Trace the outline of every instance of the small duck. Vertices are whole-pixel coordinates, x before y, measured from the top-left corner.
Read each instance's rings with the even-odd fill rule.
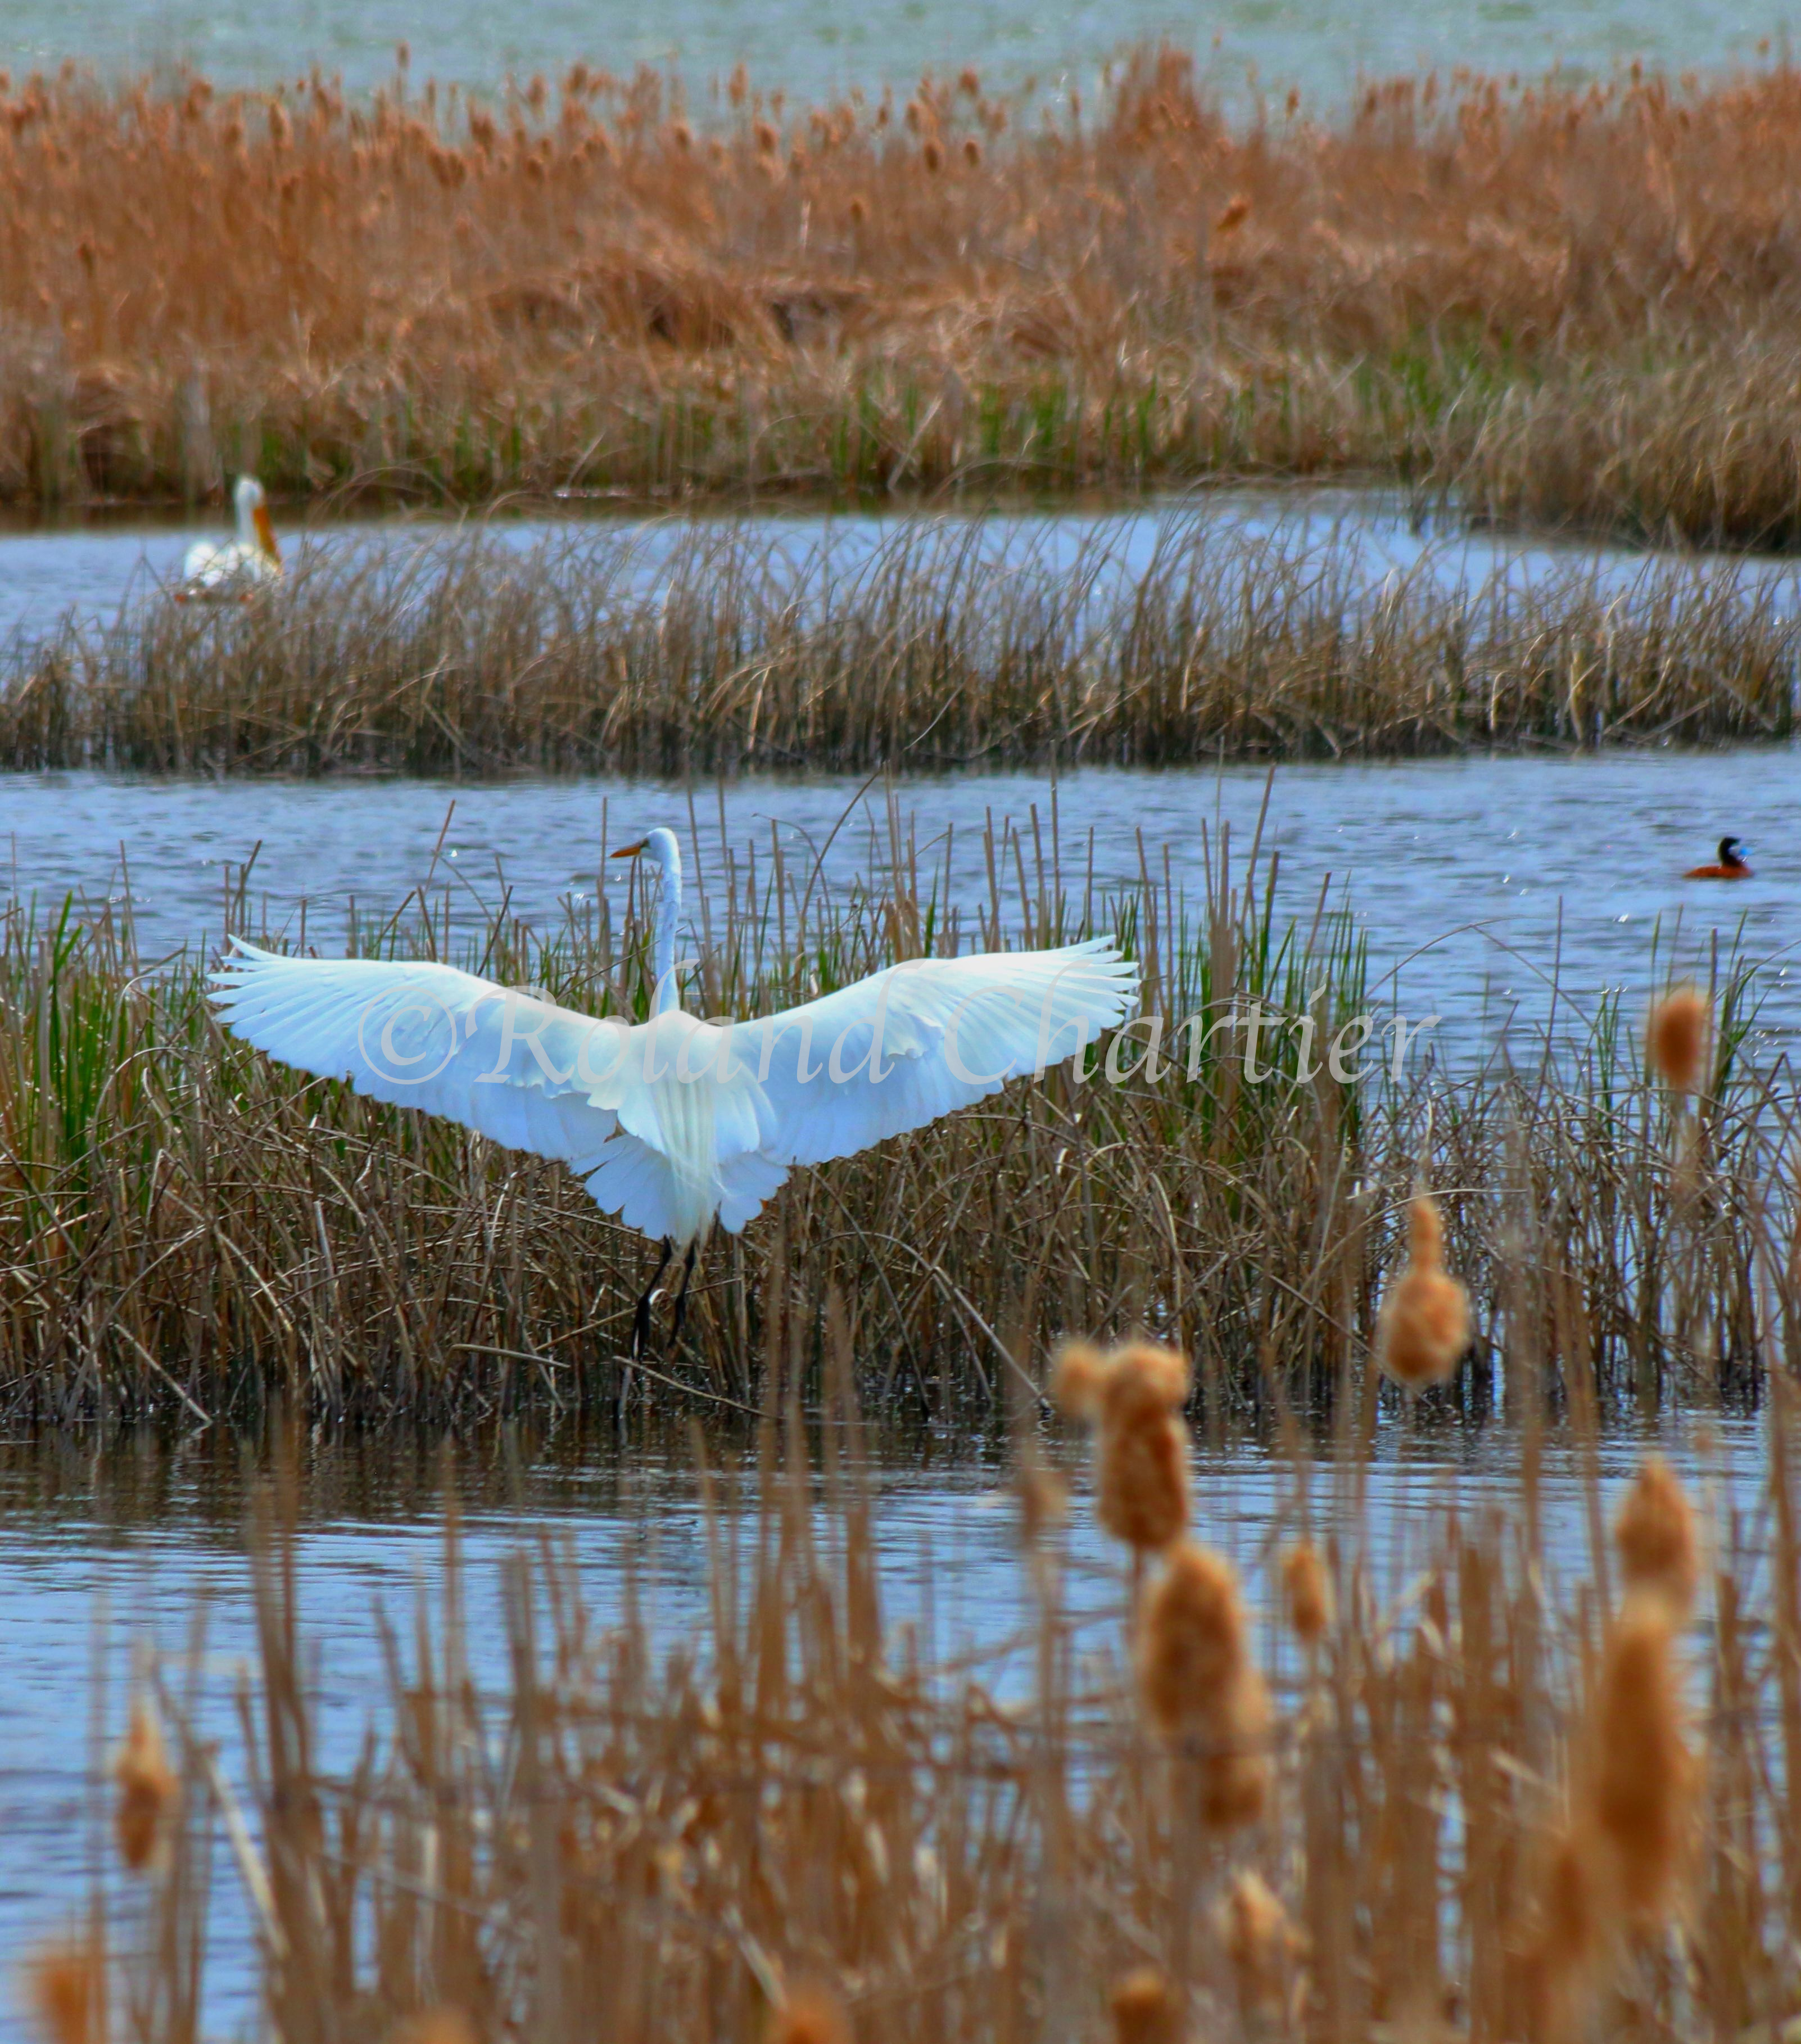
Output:
[[[248,474],[239,478],[234,492],[237,536],[228,543],[200,542],[190,548],[184,560],[182,578],[175,592],[176,601],[236,599],[246,601],[257,590],[281,578],[283,563],[261,483]]]
[[[1734,836],[1726,836],[1718,842],[1717,863],[1701,865],[1688,870],[1683,877],[1692,880],[1734,880],[1753,877],[1753,870],[1746,863],[1745,855],[1751,849]]]

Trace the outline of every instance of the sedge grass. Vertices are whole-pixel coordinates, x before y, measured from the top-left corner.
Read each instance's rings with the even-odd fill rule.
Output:
[[[634,1581],[603,1624],[572,1558],[551,1539],[506,1565],[501,1651],[473,1639],[453,1509],[440,1579],[409,1629],[390,1626],[366,1738],[335,1750],[321,1723],[285,1483],[267,1492],[252,1531],[258,1647],[225,1751],[194,1709],[204,1656],[152,1673],[179,1773],[166,1854],[148,1873],[97,1864],[93,1915],[112,1942],[83,1958],[87,1994],[107,1984],[145,2044],[178,2044],[207,2014],[228,1890],[247,1917],[255,2015],[276,2034],[304,2040],[854,2039],[860,2044],[1000,2044],[1007,2038],[1385,2038],[1400,2032],[1527,2039],[1783,2036],[1801,2008],[1791,1918],[1801,1721],[1795,1714],[1793,1388],[1777,1393],[1761,1497],[1740,1492],[1702,1626],[1677,1634],[1662,1612],[1609,1606],[1603,1553],[1557,1531],[1526,1435],[1523,1481],[1485,1503],[1424,1506],[1386,1554],[1357,1450],[1329,1473],[1296,1455],[1271,1505],[1272,1539],[1309,1508],[1327,1523],[1338,1602],[1304,1667],[1283,1647],[1275,1602],[1185,1546],[1162,1566],[1142,1608],[1154,1648],[1178,1621],[1161,1608],[1192,1575],[1205,1593],[1181,1619],[1195,1637],[1143,1672],[1177,1684],[1176,1719],[1134,1677],[1131,1587],[1123,1565],[1100,1612],[1062,1533],[1040,1529],[1020,1558],[1024,1637],[943,1665],[888,1629],[881,1546],[838,1350],[823,1483],[806,1466],[797,1408],[761,1428],[749,1501],[716,1470],[703,1471],[708,1589],[693,1629],[672,1640]],[[1231,1757],[1256,1766],[1260,1792],[1230,1827],[1196,1821],[1196,1791]],[[1209,1701],[1242,1683],[1258,1704],[1217,1737]],[[1592,1455],[1580,1457],[1574,1518],[1603,1523]]]
[[[1795,278],[1785,250],[1801,142],[1801,74],[1781,63],[1702,84],[1634,71],[1602,83],[1414,77],[1369,84],[1335,117],[1291,102],[1228,120],[1176,51],[1144,48],[1119,65],[1098,105],[1011,102],[946,75],[906,100],[793,107],[738,80],[705,114],[659,73],[622,80],[585,65],[484,98],[396,79],[363,104],[323,77],[226,94],[195,76],[102,85],[75,67],[8,83],[0,102],[0,297],[12,309],[0,350],[0,498],[41,503],[202,496],[246,467],[287,495],[340,489],[471,502],[520,488],[628,494],[1129,484],[1205,474],[1369,472],[1460,489],[1492,514],[1588,521],[1699,540],[1788,540],[1801,526],[1801,474],[1792,455]]]
[[[1612,1010],[1580,1042],[1516,1064],[1398,1060],[1380,1035],[1355,1078],[1337,1078],[1324,1047],[1373,1005],[1361,939],[1342,914],[1280,925],[1269,863],[1215,845],[1208,900],[1189,905],[1153,882],[1113,903],[1020,835],[991,840],[992,903],[965,920],[897,826],[884,892],[836,897],[773,851],[697,907],[703,1012],[750,1015],[828,990],[895,959],[1117,929],[1142,964],[1148,1016],[1103,1047],[1089,1084],[1065,1074],[789,1183],[747,1234],[712,1245],[656,1393],[755,1412],[784,1376],[816,1368],[835,1297],[887,1407],[938,1417],[1000,1409],[1019,1347],[1073,1326],[1165,1341],[1194,1357],[1203,1404],[1215,1414],[1330,1404],[1377,1339],[1378,1303],[1398,1266],[1410,1193],[1423,1177],[1438,1192],[1450,1266],[1469,1293],[1472,1344],[1446,1398],[1490,1410],[1503,1341],[1568,1400],[1609,1408],[1757,1397],[1795,1303],[1796,1152],[1787,1064],[1749,1053],[1755,986],[1744,969],[1720,970],[1715,1062],[1706,1090],[1680,1104],[1641,1067],[1638,1023]],[[170,1414],[254,1420],[269,1398],[325,1416],[436,1417],[609,1407],[621,1386],[620,1354],[655,1251],[597,1211],[562,1170],[275,1066],[217,1030],[194,956],[147,968],[116,916],[38,924],[15,907],[0,932],[0,1412],[15,1424]],[[563,930],[540,934],[502,913],[464,955],[490,975],[598,1012],[645,1012],[643,928],[573,907]],[[351,931],[351,949],[456,957],[459,944],[427,903],[381,927]]]
[[[1455,551],[1426,548],[1408,567],[1379,575],[1365,544],[1288,521],[1261,535],[1191,512],[1162,520],[1141,555],[1104,524],[1068,548],[966,521],[907,521],[866,540],[853,529],[804,545],[776,528],[705,524],[514,548],[478,528],[304,555],[286,583],[248,605],[175,605],[153,589],[105,626],[75,623],[20,655],[0,685],[0,766],[85,766],[219,774],[619,770],[652,775],[762,769],[913,770],[1050,762],[1164,764],[1247,757],[1421,756],[1479,748],[1761,740],[1793,734],[1799,630],[1786,578],[1719,565],[1653,562],[1622,578],[1592,559],[1500,563],[1480,580],[1458,574]]]

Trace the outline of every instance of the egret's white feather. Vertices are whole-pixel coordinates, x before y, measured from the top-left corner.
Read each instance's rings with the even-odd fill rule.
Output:
[[[236,939],[214,979],[214,1000],[225,1024],[250,1043],[305,1071],[344,1080],[372,1097],[444,1116],[505,1144],[567,1162],[600,1206],[648,1235],[689,1244],[715,1224],[739,1231],[780,1186],[790,1168],[845,1156],[993,1094],[1012,1079],[1059,1064],[1127,1019],[1135,1005],[1139,971],[1104,939],[1049,951],[908,961],[782,1014],[734,1024],[707,1024],[673,1005],[673,970],[649,1022],[593,1018],[448,966],[425,962],[294,959]],[[659,831],[646,843],[662,868],[656,955],[671,959],[680,885],[679,854],[671,833]]]

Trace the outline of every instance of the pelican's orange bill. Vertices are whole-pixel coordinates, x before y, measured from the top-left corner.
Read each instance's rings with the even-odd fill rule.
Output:
[[[263,551],[278,565],[281,560],[281,554],[271,517],[266,504],[258,504],[253,513],[253,519],[259,544]]]
[[[647,842],[647,838],[624,847],[612,852],[610,856],[615,859],[633,856],[639,854],[643,851]]]

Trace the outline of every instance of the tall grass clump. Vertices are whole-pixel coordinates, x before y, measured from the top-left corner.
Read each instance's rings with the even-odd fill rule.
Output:
[[[656,1364],[655,1397],[758,1410],[773,1385],[818,1368],[835,1295],[883,1408],[937,1419],[1000,1410],[1021,1342],[1081,1326],[1150,1341],[1117,1458],[1123,1479],[1168,1478],[1168,1499],[1148,1515],[1142,1489],[1120,1508],[1149,1550],[1181,1530],[1182,1466],[1170,1412],[1183,1395],[1156,1350],[1192,1356],[1202,1406],[1219,1416],[1326,1407],[1364,1378],[1415,1185],[1438,1187],[1447,1259],[1469,1295],[1469,1348],[1448,1385],[1425,1395],[1481,1413],[1514,1397],[1499,1368],[1504,1348],[1573,1410],[1757,1398],[1795,1308],[1797,1158],[1788,1066],[1746,1040],[1757,997],[1747,968],[1721,968],[1715,1071],[1677,1119],[1618,1013],[1529,1058],[1400,1057],[1348,914],[1278,920],[1269,861],[1210,836],[1204,901],[1151,881],[1115,901],[1060,858],[1054,813],[1048,827],[989,839],[990,898],[970,914],[896,821],[877,888],[836,893],[782,848],[725,859],[725,886],[697,895],[694,1007],[748,1017],[823,993],[899,959],[1118,932],[1142,965],[1145,1014],[1072,1070],[789,1182],[746,1234],[713,1241],[695,1279],[681,1349]],[[8,1421],[255,1419],[273,1397],[323,1417],[612,1410],[634,1301],[651,1275],[655,1247],[597,1212],[563,1168],[282,1067],[220,1032],[208,1009],[202,956],[145,962],[118,911],[40,921],[15,902],[0,924],[0,1408]],[[537,931],[502,911],[467,945],[427,895],[382,922],[289,934],[317,949],[449,959],[594,1012],[646,1012],[646,932],[637,914],[573,904],[562,927]],[[1339,1078],[1324,1051],[1363,1016],[1382,1031]],[[1095,1406],[1108,1458],[1110,1404]]]
[[[1228,117],[1178,51],[1144,48],[1115,66],[1097,102],[1043,103],[927,77],[908,95],[802,106],[739,75],[704,118],[682,83],[646,68],[628,79],[584,63],[484,94],[417,82],[406,68],[360,102],[325,75],[227,92],[190,73],[103,83],[73,63],[0,86],[0,300],[12,309],[0,351],[0,499],[40,503],[206,495],[232,467],[255,467],[279,493],[348,490],[469,501],[522,488],[607,494],[1122,483],[1212,473],[1369,471],[1462,487],[1494,515],[1597,521],[1662,536],[1788,539],[1801,501],[1794,443],[1795,198],[1801,169],[1801,75],[1783,61],[1703,83],[1632,71],[1598,82],[1426,76],[1371,82],[1335,113],[1289,102]]]
[[[1134,1631],[1123,1571],[1062,1593],[1074,1560],[1059,1532],[1022,1558],[1023,1631],[947,1662],[889,1627],[884,1546],[842,1392],[823,1414],[835,1447],[818,1481],[807,1467],[798,1406],[765,1422],[742,1468],[705,1472],[707,1594],[695,1623],[669,1637],[624,1558],[603,1622],[566,1549],[545,1539],[505,1564],[503,1642],[472,1633],[453,1511],[440,1585],[389,1638],[363,1738],[321,1724],[290,1520],[265,1504],[252,1531],[259,1658],[230,1679],[243,1716],[221,1747],[189,1666],[151,1666],[181,1770],[179,1823],[149,1881],[95,1865],[94,1913],[114,1927],[108,1982],[145,2044],[178,2044],[197,2016],[307,2039],[764,2039],[785,2044],[1000,2044],[1004,2038],[1364,2038],[1419,2032],[1523,2039],[1780,2035],[1801,2009],[1785,1869],[1801,1851],[1793,1796],[1795,1527],[1792,1458],[1776,1450],[1719,1588],[1721,1622],[1677,1640],[1667,1612],[1628,1601],[1596,1637],[1604,1558],[1576,1529],[1603,1523],[1592,1455],[1557,1517],[1536,1480],[1402,1515],[1373,1508],[1355,1445],[1315,1501],[1344,1570],[1346,1613],[1309,1674],[1252,1644],[1269,1585],[1187,1544],[1171,1554]],[[1255,1771],[1254,1822],[1198,1822],[1192,1790],[1234,1752]],[[1300,1509],[1311,1472],[1278,1463],[1269,1510],[1277,1527]],[[217,1972],[234,1920],[240,1941],[235,1997]]]
[[[1623,582],[1594,561],[1503,564],[1473,580],[1450,548],[1427,548],[1408,569],[1385,574],[1357,539],[1287,522],[1261,536],[1199,512],[1170,515],[1150,536],[1100,524],[1070,551],[993,522],[906,520],[873,535],[851,526],[804,545],[778,526],[678,525],[515,548],[479,530],[315,551],[253,605],[175,605],[153,589],[104,627],[75,622],[0,668],[0,766],[92,766],[207,774],[616,770],[667,774],[756,769],[914,770],[1048,762],[1169,764],[1237,757],[1427,756],[1483,747],[1770,740],[1793,734],[1798,624],[1787,581],[1709,565],[1653,563]]]

